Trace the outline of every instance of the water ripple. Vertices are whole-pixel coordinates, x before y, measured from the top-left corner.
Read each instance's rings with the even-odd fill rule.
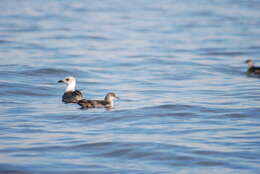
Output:
[[[3,1],[0,7],[0,45],[0,111],[0,173],[98,173],[103,174],[124,173],[128,174],[187,173],[223,173],[227,174],[240,173],[246,174],[259,173],[260,141],[259,118],[260,84],[258,76],[246,74],[247,66],[244,61],[250,57],[259,67],[259,9],[260,5],[258,1],[210,1],[204,0],[188,1],[189,6],[182,1],[120,1],[92,1],[87,3],[82,1]],[[103,99],[107,92],[115,92],[120,98],[113,109],[89,109],[83,110],[76,104],[63,104],[61,99],[65,86],[56,82],[67,76],[74,76],[78,79],[76,88],[81,90],[88,99]]]

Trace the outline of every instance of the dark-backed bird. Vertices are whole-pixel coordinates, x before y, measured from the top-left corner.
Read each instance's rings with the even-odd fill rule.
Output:
[[[78,101],[83,99],[83,95],[82,94],[79,90],[75,90],[76,84],[76,80],[75,78],[70,76],[71,77],[67,77],[62,80],[59,80],[58,83],[63,83],[67,84],[67,86],[64,93],[62,97],[62,101],[65,103],[77,103]]]
[[[115,93],[109,92],[111,93],[107,93],[104,99],[105,100],[89,100],[83,99],[77,102],[81,107],[82,109],[89,108],[105,108],[109,109],[114,107],[114,99],[118,99],[120,97],[117,97]]]
[[[249,59],[244,62],[248,64],[248,68],[247,73],[253,74],[257,74],[260,75],[260,67],[256,67],[254,64],[253,60]]]

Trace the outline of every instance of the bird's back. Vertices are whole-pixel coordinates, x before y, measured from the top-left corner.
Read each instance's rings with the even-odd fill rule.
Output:
[[[260,67],[256,67],[252,66],[254,67],[250,67],[247,72],[250,73],[260,74]]]
[[[84,99],[82,100],[81,100],[77,102],[81,107],[82,108],[100,108],[104,107],[106,108],[110,106],[109,102],[108,102],[104,100],[88,100]]]
[[[84,98],[83,97],[83,96],[81,92],[77,90],[76,91],[70,92],[65,92],[62,97],[62,101],[65,103],[76,103]]]

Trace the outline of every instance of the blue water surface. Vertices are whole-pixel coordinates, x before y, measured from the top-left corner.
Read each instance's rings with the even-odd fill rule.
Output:
[[[238,173],[247,174],[260,173],[260,77],[246,75],[247,65],[243,62],[250,57],[260,66],[260,1],[254,0],[247,1],[241,0],[184,0],[134,0],[130,1],[108,0],[91,1],[87,0],[69,1],[21,0],[1,0],[0,5],[0,156],[0,173],[25,174],[68,174],[72,173],[117,174],[170,174],[174,173],[185,174],[229,174]],[[107,92],[114,92],[120,97],[112,110],[98,109],[81,110],[77,104],[62,104],[61,99],[65,86],[56,82],[67,76],[77,77],[77,89],[81,89],[87,99],[102,99]]]

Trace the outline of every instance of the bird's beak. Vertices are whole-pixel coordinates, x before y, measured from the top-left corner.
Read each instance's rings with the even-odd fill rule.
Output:
[[[63,80],[59,80],[58,83],[64,83],[64,81]]]

